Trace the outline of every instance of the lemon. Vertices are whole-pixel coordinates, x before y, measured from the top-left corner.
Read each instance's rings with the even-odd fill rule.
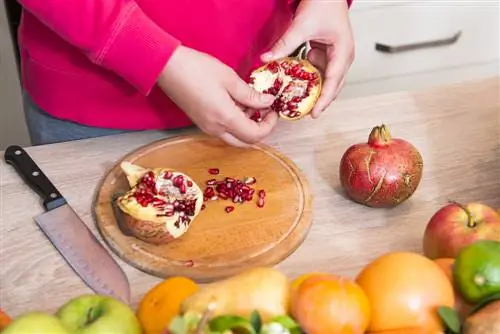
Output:
[[[461,249],[456,258],[453,268],[453,276],[456,287],[466,301],[472,303],[476,303],[481,301],[489,296],[500,292],[500,242],[492,240],[479,240]]]

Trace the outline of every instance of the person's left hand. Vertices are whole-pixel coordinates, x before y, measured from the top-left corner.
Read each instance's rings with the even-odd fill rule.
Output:
[[[323,73],[324,81],[321,95],[312,111],[311,116],[316,119],[335,99],[343,86],[345,76],[354,59],[354,42],[348,12],[347,0],[301,0],[294,19],[291,25],[285,33],[270,50],[261,56],[262,61],[267,62],[291,55],[303,42],[309,42],[311,49],[306,57]]]

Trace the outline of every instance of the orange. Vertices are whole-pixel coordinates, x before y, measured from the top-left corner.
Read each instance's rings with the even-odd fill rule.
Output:
[[[12,320],[9,315],[7,315],[1,308],[0,310],[0,331],[7,327],[12,321]]]
[[[454,292],[452,284],[445,274],[436,263],[422,255],[409,252],[393,252],[382,255],[366,265],[358,275],[356,281],[365,292],[370,302],[372,312],[371,321],[368,327],[368,332],[386,331],[407,328],[422,327],[429,332],[443,331],[444,327],[437,312],[439,306],[454,307]]]
[[[312,273],[307,273],[299,276],[293,280],[292,281],[290,285],[290,296],[289,309],[291,309],[291,306],[293,301],[293,297],[298,286],[306,279],[312,276],[321,275],[327,275],[326,273],[320,272],[310,272]]]
[[[421,327],[415,327],[411,328],[407,328],[384,331],[372,332],[367,332],[367,334],[440,334],[444,333],[440,330],[426,330],[425,328]]]
[[[147,292],[143,297],[139,304],[137,312],[137,316],[143,328],[145,334],[153,334],[162,333],[164,329],[168,326],[173,317],[177,316],[180,311],[180,305],[185,299],[198,291],[199,287],[195,282],[188,278],[184,277],[174,277],[165,280],[159,283]]]
[[[455,294],[455,308],[459,313],[463,319],[472,309],[473,305],[465,301],[456,288],[454,288]],[[453,276],[452,272],[455,259],[451,258],[438,258],[433,261],[444,271],[450,281],[454,286],[453,280]]]
[[[300,325],[304,332],[311,334],[338,333],[339,334],[360,334],[364,333],[369,323],[370,311],[369,301],[361,288],[353,281],[343,277],[327,274],[311,274],[300,283],[293,292],[292,298],[291,313],[295,319]]]
[[[454,261],[454,258],[437,258],[439,259],[435,259],[434,261],[443,271],[446,275],[450,282],[453,282],[452,274],[452,270]]]

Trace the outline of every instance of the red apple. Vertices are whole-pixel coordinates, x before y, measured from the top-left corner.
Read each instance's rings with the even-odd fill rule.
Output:
[[[465,205],[458,203],[450,203],[439,210],[432,216],[425,229],[423,240],[423,251],[424,255],[431,259],[444,258],[455,258],[460,249],[478,240],[486,239],[500,241],[500,214],[494,209],[484,204],[478,203],[469,203]]]

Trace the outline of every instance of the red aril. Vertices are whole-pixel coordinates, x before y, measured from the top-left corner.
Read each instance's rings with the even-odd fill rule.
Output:
[[[213,200],[223,200],[231,202],[238,205],[253,201],[256,189],[251,186],[257,183],[257,179],[252,176],[241,179],[230,177],[224,177],[218,181],[216,178],[211,178],[205,181],[206,186],[203,192],[204,201]],[[258,191],[258,197],[255,205],[261,209],[264,205],[264,198],[266,195],[264,188]],[[235,205],[229,205],[224,209],[227,214],[235,210]],[[208,171],[210,175],[214,175],[213,170],[216,169],[218,175],[220,169],[212,168]]]
[[[408,199],[416,190],[421,180],[423,169],[423,160],[421,154],[412,144],[405,140],[397,138],[392,138],[386,125],[373,127],[367,143],[360,143],[350,146],[342,156],[339,173],[341,184],[349,197],[356,202],[372,207],[390,207],[398,205]]]
[[[322,82],[321,73],[306,59],[299,56],[295,57],[286,57],[266,64],[253,71],[250,77],[250,86],[262,93],[272,94],[276,97],[271,109],[279,114],[280,117],[287,120],[298,120],[310,113],[320,95],[322,87]],[[261,119],[259,112],[258,117],[252,116],[251,118],[257,121]]]
[[[127,177],[131,189],[125,194],[117,199],[116,204],[124,214],[123,222],[135,237],[146,242],[157,244],[164,244],[170,242],[186,233],[193,221],[198,215],[202,209],[203,192],[195,182],[187,175],[181,172],[164,168],[147,169],[128,162],[122,162],[121,167]]]

